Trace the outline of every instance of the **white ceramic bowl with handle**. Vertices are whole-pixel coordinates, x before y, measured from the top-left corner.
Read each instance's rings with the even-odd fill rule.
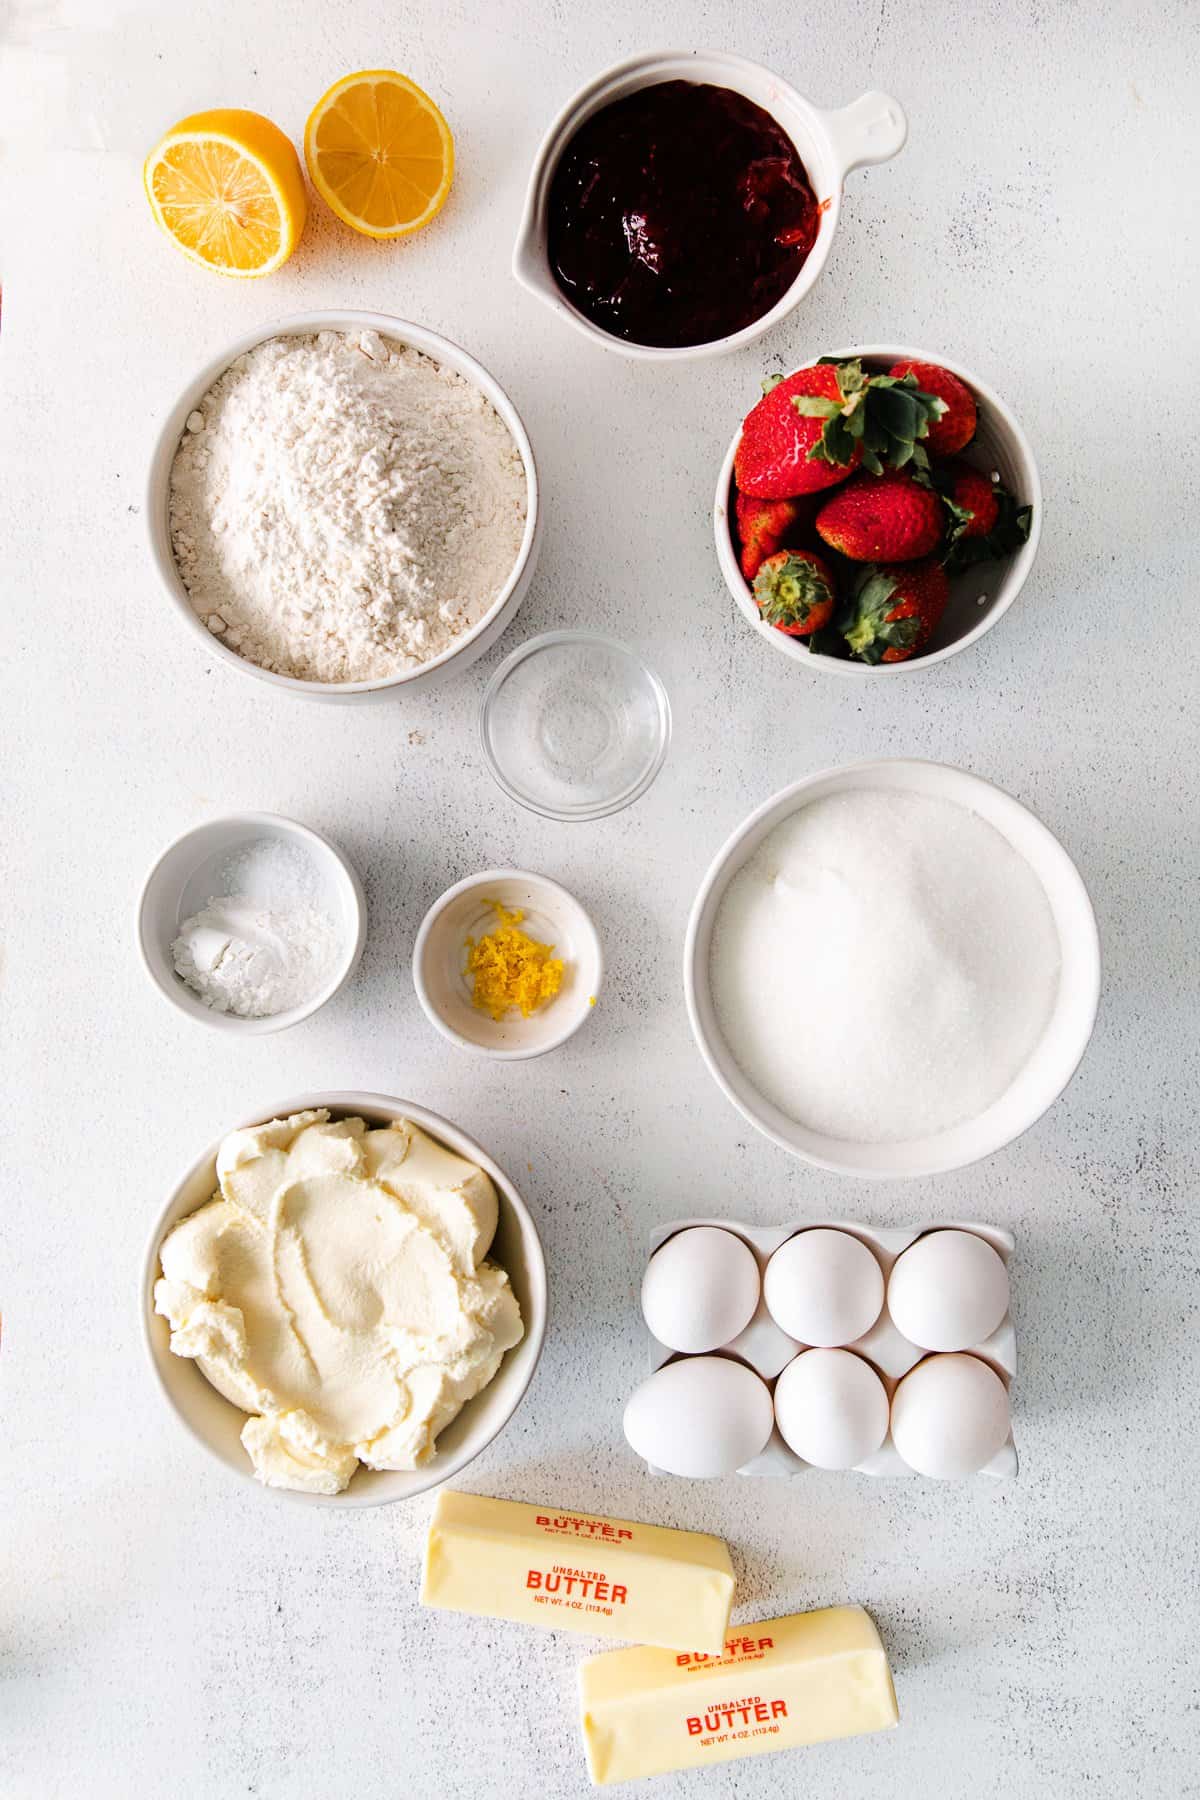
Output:
[[[401,1099],[361,1092],[329,1092],[304,1095],[252,1113],[228,1127],[233,1131],[314,1108],[327,1108],[334,1118],[359,1117],[377,1128],[404,1118],[485,1171],[497,1188],[499,1223],[489,1257],[506,1271],[521,1310],[526,1335],[506,1354],[495,1377],[439,1435],[433,1457],[416,1471],[374,1471],[361,1466],[341,1495],[324,1496],[266,1487],[258,1482],[240,1436],[247,1415],[217,1392],[191,1358],[177,1356],[170,1350],[170,1327],[154,1309],[154,1285],[160,1274],[160,1248],[170,1229],[210,1200],[217,1187],[216,1156],[225,1133],[202,1153],[177,1184],[155,1225],[144,1258],[139,1302],[144,1342],[158,1388],[181,1424],[206,1451],[261,1493],[309,1506],[362,1508],[414,1497],[448,1480],[485,1449],[513,1415],[531,1382],[541,1352],[547,1320],[547,1283],[544,1256],[533,1219],[511,1180],[469,1135],[433,1111]]]
[[[854,168],[886,161],[901,151],[907,136],[907,120],[898,102],[885,94],[869,91],[842,109],[822,110],[799,94],[788,82],[752,61],[727,51],[662,51],[634,56],[600,73],[565,104],[546,133],[533,165],[511,264],[516,280],[592,341],[621,355],[646,361],[675,362],[730,353],[756,340],[789,314],[813,287],[826,266],[839,221],[844,179]],[[794,143],[821,208],[817,240],[786,294],[761,317],[735,333],[700,344],[674,347],[650,346],[620,339],[589,320],[567,299],[555,280],[548,253],[548,197],[555,168],[574,133],[600,109],[642,88],[673,80],[714,84],[740,93],[770,114]]]
[[[684,951],[684,986],[689,1019],[702,1056],[719,1087],[749,1121],[780,1147],[823,1169],[839,1174],[879,1178],[926,1177],[963,1167],[996,1152],[1028,1130],[1063,1092],[1086,1051],[1097,1013],[1101,972],[1099,939],[1092,906],[1080,874],[1060,842],[1024,805],[986,780],[964,770],[923,760],[883,759],[826,770],[797,781],[764,802],[727,840],[707,872],[691,911]],[[741,1070],[721,1032],[711,992],[710,965],[714,928],[729,883],[776,827],[804,806],[835,793],[882,789],[931,796],[962,806],[992,825],[1029,866],[1044,890],[1060,942],[1060,973],[1053,1008],[1038,1044],[1007,1090],[980,1115],[935,1134],[893,1143],[860,1143],[830,1137],[795,1121],[766,1099]]]
[[[714,504],[713,523],[718,562],[730,593],[753,631],[776,651],[816,673],[850,680],[889,679],[930,669],[977,642],[1008,611],[1027,581],[1036,557],[1042,528],[1043,502],[1039,472],[1030,443],[1017,418],[997,392],[970,371],[939,353],[899,346],[865,345],[825,352],[840,362],[858,357],[867,369],[881,374],[902,360],[937,364],[959,378],[972,391],[977,403],[977,432],[960,459],[996,476],[1019,504],[1031,506],[1030,533],[1024,544],[1005,560],[971,566],[952,577],[946,612],[926,651],[901,662],[874,664],[811,652],[804,641],[762,622],[749,585],[741,571],[734,539],[734,462],[743,431],[740,423],[721,465]],[[839,491],[836,485],[824,492],[830,498]],[[809,368],[818,358],[796,366]]]
[[[452,341],[413,322],[374,312],[327,310],[295,315],[259,326],[241,335],[192,377],[162,423],[150,463],[145,508],[150,553],[164,591],[185,624],[215,660],[284,692],[310,699],[342,701],[389,697],[426,686],[469,667],[496,642],[513,618],[532,581],[541,539],[538,477],[532,447],[517,409],[490,372]],[[240,355],[275,337],[312,335],[324,331],[348,333],[368,331],[421,352],[437,364],[454,370],[484,394],[510,432],[522,461],[526,482],[526,519],[521,545],[505,584],[476,623],[437,656],[419,666],[391,676],[356,682],[318,682],[282,675],[260,667],[212,635],[193,607],[173,555],[169,524],[170,473],[188,417],[215,382]]]

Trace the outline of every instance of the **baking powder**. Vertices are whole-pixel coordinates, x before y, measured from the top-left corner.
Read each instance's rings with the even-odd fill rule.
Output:
[[[213,1010],[250,1018],[268,1017],[301,1005],[314,998],[333,973],[339,946],[338,928],[323,906],[313,867],[297,847],[271,838],[250,846],[224,865],[218,880],[223,891],[197,913],[183,921],[171,949],[176,974]]]

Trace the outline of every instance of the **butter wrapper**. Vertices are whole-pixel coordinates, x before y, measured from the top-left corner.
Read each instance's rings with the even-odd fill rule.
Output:
[[[707,1534],[441,1490],[428,1534],[421,1599],[427,1606],[676,1649],[722,1651],[735,1582],[728,1550],[722,1539]]]
[[[899,1714],[886,1654],[873,1621],[861,1607],[838,1607],[733,1628],[719,1656],[639,1647],[603,1654],[583,1662],[579,1672],[581,1720],[589,1773],[594,1784],[604,1785],[667,1772],[705,1767],[738,1758],[881,1730],[897,1725]]]

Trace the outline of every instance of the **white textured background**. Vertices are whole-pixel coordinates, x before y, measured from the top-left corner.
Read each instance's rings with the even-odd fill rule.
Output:
[[[900,1732],[656,1784],[654,1795],[997,1800],[1199,1794],[1196,1135],[1195,362],[1198,24],[1186,0],[1104,5],[637,0],[606,6],[312,0],[87,10],[0,4],[4,316],[0,374],[5,1158],[0,1218],[0,1792],[8,1800],[145,1795],[503,1799],[585,1793],[573,1672],[591,1641],[420,1611],[415,1596],[428,1500],[358,1515],[290,1508],[212,1467],[167,1417],[143,1364],[135,1309],[142,1242],[178,1169],[235,1115],[308,1087],[369,1087],[416,1098],[462,1122],[516,1175],[541,1223],[554,1308],[545,1357],[526,1404],[464,1483],[473,1489],[711,1529],[728,1536],[739,1572],[736,1619],[854,1599],[874,1611],[892,1652],[903,1717]],[[1065,1099],[1024,1140],[982,1167],[920,1187],[837,1184],[749,1134],[712,1085],[688,1036],[678,971],[686,908],[714,849],[753,804],[805,770],[878,752],[961,762],[1021,796],[1061,835],[1092,887],[1106,950],[1106,992],[1093,1048]],[[156,590],[143,540],[142,482],[157,418],[193,370],[249,325],[302,307],[337,304],[406,314],[458,338],[493,370],[524,412],[545,480],[546,544],[534,589],[500,651],[443,693],[373,710],[292,703],[208,662]],[[619,1408],[642,1369],[635,1292],[650,1222],[690,1210],[751,1218],[979,1216],[1013,1227],[1022,1367],[1014,1397],[1023,1471],[1017,1484],[652,1483],[622,1443]],[[715,567],[707,521],[716,464],[763,371],[842,343],[893,339],[961,358],[1010,399],[1036,445],[1047,495],[1042,557],[1019,605],[981,647],[924,676],[864,689],[806,677],[740,626]],[[650,372],[587,347],[513,286],[506,266],[530,157],[544,124],[572,89],[611,59],[666,43],[731,47],[770,63],[823,105],[877,84],[903,100],[912,132],[900,159],[849,179],[842,234],[818,291],[766,344],[719,364]],[[426,236],[392,249],[353,238],[316,203],[301,251],[267,285],[227,283],[191,267],[157,237],[141,193],[139,160],[171,120],[209,103],[256,106],[298,138],[309,106],[340,72],[381,63],[408,70],[444,104],[461,158],[452,203]],[[130,927],[139,880],[164,843],[192,823],[235,806],[280,809],[336,834],[363,869],[372,928],[359,978],[320,1018],[284,1036],[235,1046],[170,1011],[139,971]],[[678,729],[666,773],[633,811],[593,826],[562,828],[520,813],[491,787],[475,750],[474,715],[488,668],[523,635],[568,622],[610,628],[642,646],[670,686]],[[540,1063],[500,1070],[454,1053],[423,1021],[409,979],[409,950],[423,908],[453,879],[499,862],[543,869],[576,889],[604,928],[612,970],[599,1015],[571,1046]]]

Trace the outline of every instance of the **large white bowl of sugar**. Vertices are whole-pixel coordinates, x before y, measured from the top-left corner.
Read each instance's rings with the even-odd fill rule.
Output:
[[[1023,804],[977,775],[933,762],[890,758],[848,765],[800,779],[765,802],[731,836],[708,869],[691,912],[685,945],[684,982],[691,1027],[714,1080],[747,1119],[782,1148],[832,1172],[876,1178],[920,1177],[956,1169],[992,1154],[1026,1131],[1060,1096],[1080,1063],[1094,1025],[1100,989],[1100,949],[1094,913],[1082,878],[1062,844]]]

